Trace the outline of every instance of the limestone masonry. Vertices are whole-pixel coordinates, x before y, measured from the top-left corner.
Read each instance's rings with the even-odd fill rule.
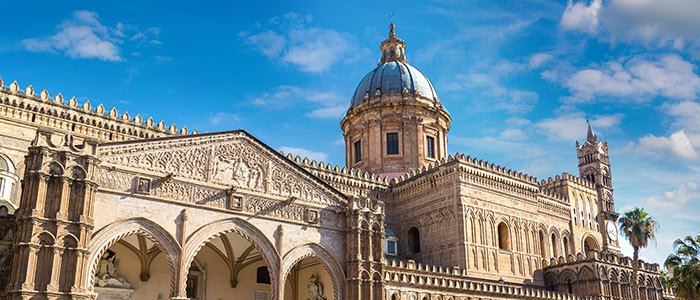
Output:
[[[429,79],[405,59],[406,43],[397,36],[392,23],[388,38],[381,43],[381,62],[361,80],[341,124],[346,150],[345,167],[278,152],[243,130],[202,134],[131,114],[54,95],[0,80],[0,299],[300,299],[397,300],[536,299],[633,299],[632,282],[637,282],[641,299],[676,299],[662,284],[659,265],[640,262],[638,278],[632,278],[632,260],[620,253],[612,176],[608,145],[589,126],[586,140],[576,144],[579,174],[563,174],[543,180],[464,154],[447,154],[451,118]]]

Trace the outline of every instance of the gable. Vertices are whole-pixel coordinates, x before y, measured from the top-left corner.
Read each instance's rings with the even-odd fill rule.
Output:
[[[114,143],[103,144],[98,147],[98,154],[104,163],[116,165],[165,174],[171,174],[179,178],[185,178],[228,188],[285,197],[293,197],[301,201],[321,205],[346,205],[345,196],[307,171],[278,153],[243,130],[235,131]]]

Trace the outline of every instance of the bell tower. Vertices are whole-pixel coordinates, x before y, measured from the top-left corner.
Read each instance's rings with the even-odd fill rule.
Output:
[[[608,251],[619,252],[619,236],[616,222],[619,215],[615,210],[613,195],[612,180],[607,141],[599,141],[590,123],[588,123],[588,128],[586,141],[581,145],[577,140],[576,145],[578,160],[578,165],[580,177],[594,184],[598,197],[598,211],[601,212],[597,218],[603,239],[603,250]]]

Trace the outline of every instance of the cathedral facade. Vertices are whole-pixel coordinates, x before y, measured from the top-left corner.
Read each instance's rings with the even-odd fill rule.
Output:
[[[638,278],[632,277],[632,259],[621,255],[608,146],[589,126],[586,140],[576,144],[579,174],[566,173],[544,180],[463,154],[448,154],[447,145],[451,119],[429,79],[405,59],[406,43],[397,37],[392,24],[388,38],[380,44],[381,58],[378,66],[361,79],[341,124],[346,148],[345,167],[278,152],[243,130],[202,134],[106,107],[33,90],[32,85],[20,89],[18,82],[0,83],[0,299],[300,299],[397,300],[528,299],[667,299],[673,297],[663,288],[659,265],[640,262]]]

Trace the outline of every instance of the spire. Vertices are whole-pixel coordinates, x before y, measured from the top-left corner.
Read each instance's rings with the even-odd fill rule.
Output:
[[[597,141],[597,137],[591,126],[590,122],[587,120],[588,129],[587,134],[587,141],[588,141],[595,144]]]
[[[392,23],[390,23],[388,37],[381,43],[380,48],[382,54],[382,58],[380,64],[383,63],[393,61],[399,61],[407,63],[404,51],[406,46],[405,42],[401,39],[397,37],[395,30],[395,25]]]

